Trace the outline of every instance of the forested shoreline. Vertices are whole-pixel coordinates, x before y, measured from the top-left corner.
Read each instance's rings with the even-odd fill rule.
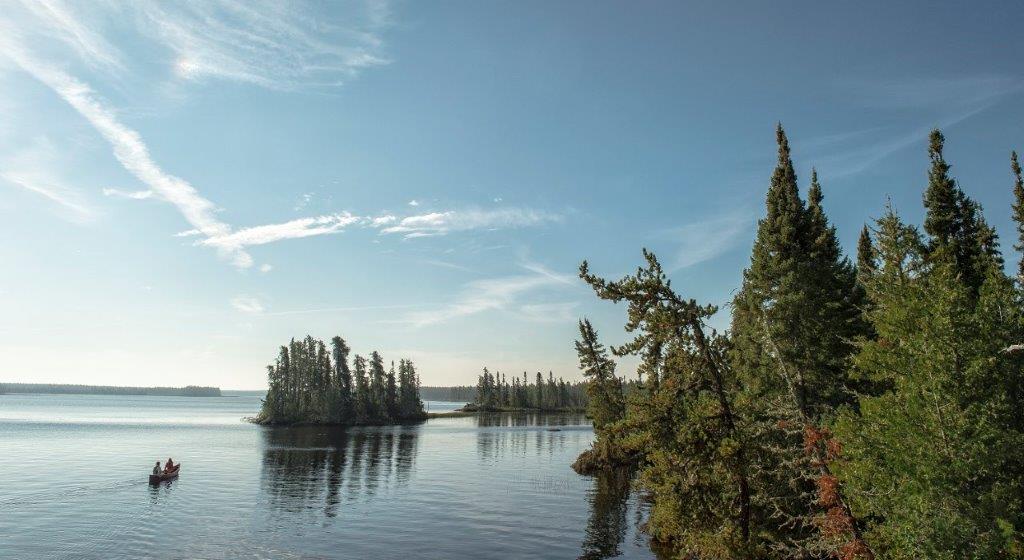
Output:
[[[281,346],[275,363],[267,366],[269,388],[259,414],[253,419],[256,423],[281,425],[294,424],[376,425],[419,421],[426,418],[419,390],[420,382],[412,360],[402,359],[396,368],[394,361],[386,371],[384,359],[374,350],[368,359],[356,354],[349,365],[350,348],[340,336],[332,337],[330,352],[323,341],[308,336],[301,340],[292,339],[287,346]]]
[[[429,400],[453,402],[462,402],[466,403],[474,401],[476,394],[476,386],[464,385],[462,386],[420,386],[421,397],[425,400]]]
[[[732,322],[729,332],[717,333],[705,323],[719,308],[698,303],[672,287],[655,255],[644,250],[645,267],[615,282],[600,278],[583,262],[579,273],[601,299],[627,304],[630,342],[605,349],[589,321],[580,321],[577,347],[597,439],[573,466],[581,473],[597,473],[622,468],[637,469],[637,483],[652,500],[646,530],[680,558],[885,559],[1024,558],[1024,313],[1024,259],[1008,275],[997,236],[979,205],[955,182],[943,153],[945,138],[937,129],[930,134],[923,231],[905,221],[891,205],[861,231],[854,263],[844,256],[824,209],[822,186],[812,171],[806,199],[801,198],[785,132],[777,128],[778,162],[768,187],[765,217],[759,222],[749,267],[731,304]],[[1016,152],[1012,154],[1006,191],[1016,225],[1013,249],[1024,251],[1024,184]],[[629,355],[640,357],[639,384],[627,394],[615,372],[615,357]]]
[[[522,378],[514,375],[510,383],[507,377],[499,372],[492,373],[485,367],[478,380],[472,405],[464,409],[484,412],[528,410],[541,411],[582,411],[587,405],[586,382],[565,382],[560,376],[556,382],[553,372],[549,372],[546,380],[540,372],[536,372],[535,381],[532,385],[527,373],[523,371]]]
[[[219,387],[196,386],[174,387],[148,387],[104,386],[68,384],[4,383],[0,383],[0,393],[23,394],[77,394],[100,395],[155,396],[221,397],[221,391]]]

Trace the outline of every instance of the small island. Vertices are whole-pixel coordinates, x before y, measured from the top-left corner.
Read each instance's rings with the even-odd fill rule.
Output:
[[[556,380],[550,370],[546,380],[540,372],[536,372],[535,383],[531,385],[527,372],[523,372],[521,380],[513,375],[510,383],[509,378],[499,372],[491,373],[485,366],[476,386],[474,402],[468,404],[457,411],[466,413],[477,412],[504,412],[523,411],[546,412],[584,412],[587,406],[586,382],[566,382],[560,377]]]
[[[397,370],[393,361],[386,371],[383,358],[376,350],[367,358],[356,354],[349,367],[350,348],[340,336],[332,337],[330,352],[322,340],[307,336],[301,340],[292,339],[287,346],[281,346],[275,363],[267,366],[269,389],[259,414],[252,419],[255,423],[269,425],[319,424],[326,425],[386,425],[421,421],[427,418],[419,392],[420,382],[412,360],[400,359]]]

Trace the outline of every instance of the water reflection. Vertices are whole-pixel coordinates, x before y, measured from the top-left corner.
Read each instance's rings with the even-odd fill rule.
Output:
[[[581,414],[559,414],[527,413],[500,413],[476,415],[474,419],[477,427],[485,429],[479,431],[477,437],[478,457],[485,462],[493,462],[508,456],[526,456],[532,445],[534,454],[544,454],[549,455],[564,452],[567,444],[573,444],[566,438],[566,431],[572,430],[577,432],[585,427],[585,417]]]
[[[404,426],[389,428],[342,428],[315,426],[264,429],[262,435],[263,450],[262,487],[272,507],[279,510],[291,512],[322,508],[325,516],[334,517],[342,500],[370,499],[376,492],[389,490],[392,485],[405,485],[414,466],[418,444],[416,427]]]
[[[594,489],[588,496],[590,504],[590,511],[579,560],[596,560],[615,557],[621,554],[620,547],[624,540],[628,529],[627,513],[631,491],[631,473],[624,470],[616,471],[602,472],[594,476]]]

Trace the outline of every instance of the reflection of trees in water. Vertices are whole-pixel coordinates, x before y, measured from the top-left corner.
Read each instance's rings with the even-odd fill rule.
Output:
[[[341,501],[371,496],[379,490],[388,490],[393,482],[405,484],[414,465],[417,448],[417,427],[406,426],[369,428],[345,428],[317,426],[283,428],[267,428],[263,430],[263,455],[262,488],[273,506],[288,511],[299,511],[323,506],[326,516],[333,517]]]
[[[587,423],[583,414],[519,412],[513,413],[501,413],[479,414],[474,417],[478,428],[491,428],[478,432],[477,443],[480,459],[491,461],[507,455],[524,455],[532,442],[538,455],[546,451],[549,455],[566,446],[566,434],[562,431],[563,427],[578,427]]]
[[[588,496],[590,504],[590,513],[582,546],[580,560],[595,560],[615,557],[621,554],[620,546],[624,541],[628,526],[627,515],[628,503],[631,490],[631,473],[625,470],[603,471],[594,476],[594,492]]]

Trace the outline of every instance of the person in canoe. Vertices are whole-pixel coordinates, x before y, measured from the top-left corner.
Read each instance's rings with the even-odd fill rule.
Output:
[[[172,458],[168,458],[163,471],[166,474],[173,472],[177,467],[173,462]],[[159,465],[159,461],[157,464]]]
[[[162,472],[159,461],[156,461],[155,465],[152,472],[152,475],[159,476]]]

